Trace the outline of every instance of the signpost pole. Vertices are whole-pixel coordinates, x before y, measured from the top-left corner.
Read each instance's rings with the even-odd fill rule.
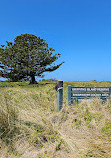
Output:
[[[63,81],[57,81],[57,84],[55,88],[57,89],[57,112],[58,112],[62,109],[63,103]]]
[[[70,107],[71,103],[71,87],[72,86],[68,85],[68,104]]]
[[[111,85],[109,88],[109,106],[111,106]]]

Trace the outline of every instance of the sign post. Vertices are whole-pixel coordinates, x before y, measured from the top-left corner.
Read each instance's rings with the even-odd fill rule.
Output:
[[[62,109],[63,103],[63,81],[57,81],[57,86],[56,84],[55,88],[57,92],[57,112],[58,112]]]
[[[71,87],[72,86],[68,85],[68,104],[70,107],[71,103]]]

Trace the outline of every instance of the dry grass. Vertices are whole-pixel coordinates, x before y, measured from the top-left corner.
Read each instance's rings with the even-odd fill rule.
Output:
[[[93,101],[89,102],[85,101],[79,104],[73,104],[70,108],[67,104],[67,85],[70,84],[74,86],[109,86],[111,82],[102,82],[92,81],[90,82],[64,82],[64,105],[62,110],[58,114],[56,111],[56,92],[54,88],[55,83],[48,84],[42,83],[35,86],[21,83],[14,84],[12,83],[1,83],[0,94],[0,137],[1,135],[0,144],[0,157],[3,158],[53,158],[85,158],[89,157],[106,158],[111,158],[111,108],[108,102],[101,104],[98,99],[94,99]]]

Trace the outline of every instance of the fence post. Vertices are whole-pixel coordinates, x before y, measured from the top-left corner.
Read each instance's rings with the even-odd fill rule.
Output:
[[[68,85],[68,105],[71,105],[71,87],[72,86]]]
[[[63,81],[57,81],[57,84],[55,88],[56,88],[57,92],[57,112],[58,112],[62,109],[63,103]]]

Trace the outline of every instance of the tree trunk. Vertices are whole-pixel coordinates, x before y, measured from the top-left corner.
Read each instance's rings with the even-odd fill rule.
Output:
[[[30,84],[35,84],[36,83],[35,76],[33,75],[31,75],[31,79]]]

